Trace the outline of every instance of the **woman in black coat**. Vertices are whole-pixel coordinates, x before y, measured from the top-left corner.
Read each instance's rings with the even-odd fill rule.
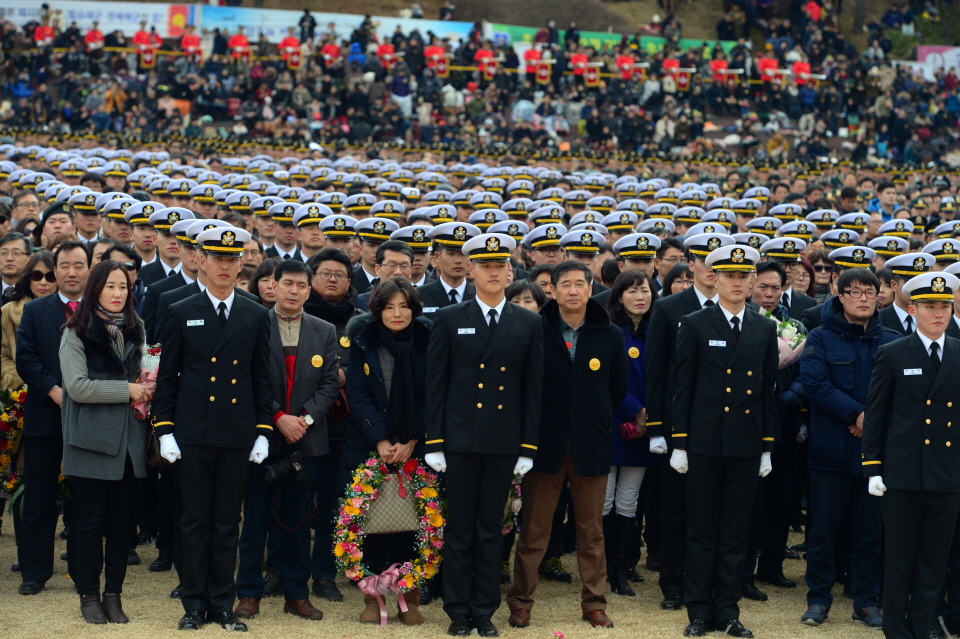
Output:
[[[396,277],[382,282],[372,291],[368,303],[371,314],[358,317],[348,328],[351,345],[346,387],[347,398],[350,409],[350,420],[342,465],[342,486],[347,483],[352,472],[369,457],[372,450],[388,465],[400,465],[412,457],[422,457],[424,448],[426,355],[430,328],[430,321],[421,317],[422,307],[417,291],[406,278]],[[365,564],[376,574],[393,564],[409,561],[414,553],[414,532],[389,534],[367,535],[364,545]],[[419,592],[414,590],[404,594],[409,610],[400,614],[401,623],[411,625],[424,623],[418,608]],[[380,620],[379,607],[375,597],[366,594],[360,622],[377,624]]]

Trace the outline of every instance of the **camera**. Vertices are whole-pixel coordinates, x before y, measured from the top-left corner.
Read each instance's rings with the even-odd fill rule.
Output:
[[[265,469],[265,481],[268,483],[276,483],[284,476],[288,474],[293,473],[296,480],[300,481],[305,479],[307,475],[307,470],[303,462],[303,455],[301,451],[295,450],[279,461],[275,463],[267,465]]]

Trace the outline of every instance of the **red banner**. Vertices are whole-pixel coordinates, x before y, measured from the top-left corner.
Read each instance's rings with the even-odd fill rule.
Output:
[[[150,69],[155,68],[156,64],[156,54],[154,50],[150,48],[145,48],[140,51],[139,59],[141,68]]]
[[[542,85],[549,84],[551,80],[552,72],[551,66],[548,62],[540,61],[536,65],[536,82]]]
[[[301,58],[301,54],[299,50],[295,50],[288,53],[286,62],[288,70],[296,71],[300,69],[302,60]]]
[[[439,56],[436,60],[433,67],[434,70],[438,79],[447,79],[449,76],[449,66],[447,56]]]
[[[584,70],[584,83],[587,88],[595,88],[599,86],[600,82],[600,71],[599,67],[589,66]]]

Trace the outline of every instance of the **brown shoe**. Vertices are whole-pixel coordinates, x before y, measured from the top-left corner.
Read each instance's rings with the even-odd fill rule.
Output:
[[[605,611],[597,609],[584,612],[582,618],[590,623],[593,628],[613,628],[614,624],[605,613]]]
[[[102,597],[102,606],[107,619],[112,623],[124,624],[129,623],[129,619],[122,609],[121,598],[120,593],[104,593]]]
[[[364,595],[364,608],[359,617],[359,621],[363,623],[380,624],[380,609],[376,597],[369,595]]]
[[[87,596],[80,596],[81,609],[81,613],[84,619],[87,623],[98,624],[107,624],[107,619],[103,609],[99,595],[89,595]]]
[[[516,628],[524,628],[530,626],[530,610],[525,608],[520,608],[511,611],[508,621],[509,626]]]
[[[399,609],[399,601],[398,604],[398,610],[399,620],[405,625],[419,625],[424,624],[425,620],[422,614],[419,610],[419,604],[420,600],[419,593],[419,589],[413,589],[403,594],[408,610],[406,613]]]
[[[235,616],[242,619],[253,619],[259,612],[260,599],[252,597],[241,597],[237,606],[234,611]]]
[[[301,618],[311,620],[323,620],[323,613],[312,604],[308,598],[286,601],[283,608],[284,613],[292,614]]]

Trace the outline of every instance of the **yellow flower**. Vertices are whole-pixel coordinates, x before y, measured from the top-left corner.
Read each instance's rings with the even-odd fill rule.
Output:
[[[423,498],[432,498],[437,497],[438,494],[436,490],[428,487],[429,488],[425,488],[421,491]]]
[[[442,516],[436,513],[432,513],[434,514],[429,515],[429,521],[430,525],[438,528],[443,525],[444,521]]]
[[[427,578],[432,578],[437,572],[437,567],[432,563],[426,565],[424,569],[425,575],[426,573]]]
[[[367,494],[371,494],[374,492],[374,488],[371,486],[367,484],[361,484],[360,488],[362,492]]]
[[[344,555],[345,551],[342,544],[338,542],[335,546],[334,551],[335,556],[340,557]]]
[[[343,511],[350,515],[355,516],[360,514],[360,510],[354,506],[348,505],[344,507]]]

